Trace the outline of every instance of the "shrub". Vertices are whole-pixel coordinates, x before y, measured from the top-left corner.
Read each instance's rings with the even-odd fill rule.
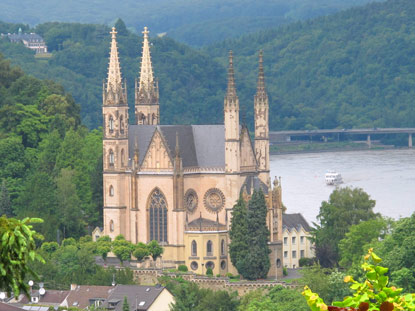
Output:
[[[228,272],[227,274],[226,272],[226,276],[231,279],[234,277],[233,274]]]
[[[211,268],[207,268],[206,273],[206,275],[211,276],[213,276],[213,270]]]
[[[299,259],[299,266],[302,267],[308,266],[312,266],[314,262],[314,259],[312,258],[308,258],[304,257]]]
[[[286,276],[288,275],[287,268],[285,267],[283,267],[283,275]]]
[[[186,265],[179,265],[178,267],[178,271],[183,272],[188,272],[188,269]]]
[[[217,274],[216,277],[221,277],[221,275],[219,274]]]

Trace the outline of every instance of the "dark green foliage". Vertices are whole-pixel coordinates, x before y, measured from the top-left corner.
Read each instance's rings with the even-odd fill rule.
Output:
[[[231,261],[233,265],[239,269],[238,266],[246,256],[249,248],[247,238],[248,234],[247,223],[247,209],[244,200],[241,195],[236,204],[233,208],[232,211],[231,227],[229,233],[231,241],[229,245],[229,252]]]
[[[91,2],[79,1],[67,3],[63,2],[58,5],[52,0],[41,0],[36,7],[28,0],[22,0],[17,3],[9,0],[0,3],[0,19],[9,21],[24,22],[33,25],[52,20],[94,23],[113,23],[120,15],[124,18],[128,25],[142,32],[143,25],[147,25],[155,33],[167,32],[167,34],[190,44],[199,45],[224,39],[260,29],[272,27],[295,20],[308,18],[326,14],[352,6],[368,2],[368,0],[293,0],[289,1],[279,0],[272,1],[234,0],[225,0],[197,1],[187,2],[167,0],[147,1],[97,1]],[[28,32],[28,27],[24,25],[17,25],[13,27],[4,23],[0,23],[0,32],[16,32],[19,26]]]
[[[9,192],[7,188],[6,182],[7,181],[3,179],[3,180],[0,187],[0,216],[12,217],[13,215]]]
[[[264,195],[262,190],[257,191],[255,189],[250,202],[249,200],[247,215],[247,239],[249,247],[245,258],[241,259],[241,263],[237,263],[238,272],[245,278],[251,280],[266,278],[270,267],[269,255],[270,251],[268,245],[269,237],[269,233],[266,222],[267,208]]]
[[[122,311],[130,311],[130,308],[128,303],[127,296],[124,296],[123,304],[122,309]]]
[[[147,246],[143,243],[139,243],[134,249],[132,254],[137,260],[138,261],[140,262],[146,258],[149,254],[149,250]]]
[[[164,250],[159,244],[156,240],[152,240],[152,241],[148,243],[147,247],[149,254],[153,259],[154,261],[163,254]]]
[[[390,0],[380,3],[373,3],[361,8],[356,8],[310,21],[295,23],[275,29],[264,31],[207,47],[205,51],[218,60],[226,63],[226,51],[233,49],[239,98],[241,102],[251,102],[257,77],[256,65],[258,50],[263,49],[266,80],[270,99],[270,124],[272,129],[294,129],[371,127],[415,127],[415,112],[413,101],[415,94],[415,47],[412,35],[415,31],[415,8],[412,0]],[[251,120],[249,109],[247,120]]]
[[[299,265],[300,267],[304,267],[313,265],[315,260],[313,259],[315,258],[311,258],[303,257],[299,259]]]
[[[201,289],[196,283],[185,281],[181,278],[177,278],[173,279],[166,277],[160,279],[161,283],[175,296],[175,302],[171,309],[173,311],[237,311],[238,309],[239,301],[236,292],[231,294],[227,291],[215,291],[208,289]]]
[[[212,268],[207,268],[206,271],[206,275],[209,276],[213,276],[213,272]]]
[[[339,255],[338,243],[343,239],[351,226],[358,224],[362,221],[366,221],[378,217],[373,211],[375,203],[366,192],[359,188],[351,188],[347,187],[334,190],[330,196],[329,201],[323,201],[317,219],[320,222],[312,232],[313,240],[315,244],[316,256],[320,264],[324,267],[332,267],[338,265]]]
[[[178,267],[178,271],[183,272],[188,272],[188,269],[186,265],[179,265]]]

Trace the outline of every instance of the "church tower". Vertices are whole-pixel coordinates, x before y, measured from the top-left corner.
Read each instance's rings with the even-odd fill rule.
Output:
[[[125,234],[122,228],[124,227],[125,199],[124,191],[125,183],[125,170],[128,164],[128,109],[126,83],[122,81],[116,38],[117,32],[113,26],[111,33],[112,38],[107,81],[103,86],[103,166],[104,172],[103,176],[104,198],[104,228],[105,234],[114,237],[120,234]]]
[[[269,172],[270,168],[269,163],[269,118],[269,105],[268,98],[265,87],[265,82],[263,64],[263,54],[260,50],[259,57],[259,71],[257,85],[257,90],[254,99],[254,107],[255,129],[255,152],[261,179],[264,183],[267,183],[269,179]]]
[[[153,125],[157,125],[160,123],[158,83],[154,80],[148,36],[149,32],[146,26],[144,27],[143,36],[143,45],[140,76],[139,81],[135,80],[135,116],[136,124]]]
[[[240,172],[240,139],[239,116],[239,100],[237,96],[234,77],[233,58],[232,50],[229,54],[228,82],[227,91],[224,102],[224,115],[225,137],[225,171],[228,175],[230,173],[232,174]]]

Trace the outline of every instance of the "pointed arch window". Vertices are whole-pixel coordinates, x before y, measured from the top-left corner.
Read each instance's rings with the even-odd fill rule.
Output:
[[[157,187],[151,194],[149,200],[149,235],[150,241],[155,240],[161,243],[167,244],[168,240],[167,229],[167,202],[165,197],[161,191]]]
[[[194,240],[193,239],[191,246],[191,255],[193,256],[197,256],[197,242]]]
[[[114,230],[114,221],[112,220],[110,220],[110,232],[113,232]]]
[[[221,255],[224,256],[225,254],[226,249],[225,246],[225,241],[223,238],[221,241]]]
[[[114,166],[114,153],[112,149],[110,149],[109,154],[109,164],[110,166]]]
[[[121,149],[121,156],[120,154],[121,162],[121,167],[124,167],[124,149]]]
[[[111,197],[114,196],[114,187],[111,185],[109,189],[109,194]]]
[[[213,256],[213,244],[211,240],[210,239],[207,243],[207,249],[206,247],[207,255],[208,256]]]
[[[114,130],[114,120],[112,116],[109,117],[109,123],[108,121],[109,127],[109,131],[111,134]]]

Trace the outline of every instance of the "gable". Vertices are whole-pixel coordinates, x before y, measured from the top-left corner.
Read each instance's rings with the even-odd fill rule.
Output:
[[[247,127],[243,127],[241,133],[241,138],[240,136],[241,141],[240,145],[241,155],[241,171],[255,171],[257,166],[257,164],[254,152],[249,134]]]
[[[144,171],[149,170],[147,171],[164,170],[169,170],[173,169],[173,162],[170,156],[170,153],[167,145],[160,131],[156,129],[151,140],[141,166],[141,170]]]

